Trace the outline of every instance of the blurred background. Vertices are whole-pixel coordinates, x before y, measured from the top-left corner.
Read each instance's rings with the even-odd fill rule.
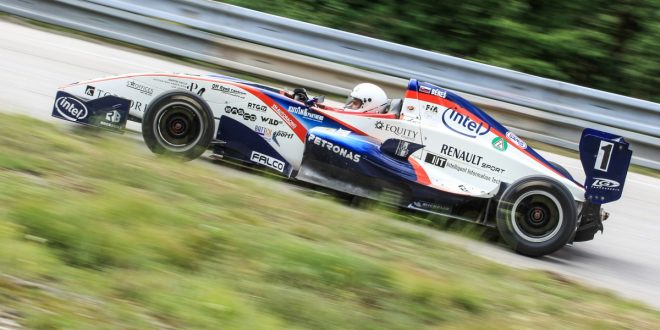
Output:
[[[269,13],[446,54],[540,76],[656,102],[660,101],[658,86],[660,82],[660,43],[660,0],[574,1],[512,0],[494,1],[470,0],[428,1],[306,0],[296,1],[282,0],[264,1],[230,0],[225,2]]]
[[[660,193],[660,104],[656,93],[660,63],[660,1],[398,1],[351,1],[63,0],[0,0],[0,330],[12,329],[624,329],[657,329],[660,322],[660,227],[657,197]],[[544,155],[581,179],[583,170],[574,150],[583,127],[595,127],[624,136],[633,146],[636,166],[629,172],[623,199],[606,207],[612,218],[606,222],[605,234],[539,259],[521,257],[500,244],[490,231],[441,217],[411,214],[378,203],[352,207],[342,198],[284,183],[280,178],[211,161],[208,157],[185,164],[154,156],[142,145],[139,123],[122,136],[49,122],[56,88],[74,81],[131,72],[219,73],[290,89],[299,85],[340,100],[358,82],[369,81],[383,86],[391,97],[400,97],[408,78],[421,78],[455,90],[508,126]]]

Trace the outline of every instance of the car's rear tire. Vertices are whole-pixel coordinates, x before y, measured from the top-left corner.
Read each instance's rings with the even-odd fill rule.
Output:
[[[196,95],[184,90],[179,90],[163,94],[152,101],[146,111],[142,120],[142,133],[145,143],[152,152],[163,155],[171,156],[185,160],[191,160],[200,157],[209,146],[213,138],[213,131],[215,126],[211,109],[206,103]]]
[[[497,228],[504,240],[518,253],[529,256],[537,257],[553,253],[567,244],[576,230],[577,220],[577,211],[576,204],[570,192],[560,183],[547,177],[534,176],[521,179],[514,183],[506,189],[499,201],[496,214]]]

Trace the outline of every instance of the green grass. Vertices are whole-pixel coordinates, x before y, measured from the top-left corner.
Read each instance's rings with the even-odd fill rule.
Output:
[[[306,196],[281,183],[223,167],[209,168],[208,164],[182,163],[153,156],[131,138],[82,129],[69,130],[25,117],[0,115],[4,133],[0,135],[0,315],[8,315],[25,327],[43,329],[138,329],[161,328],[206,329],[370,329],[599,328],[652,328],[660,323],[660,314],[640,304],[624,300],[604,291],[586,288],[544,272],[516,270],[475,257],[458,248],[435,241],[429,236],[400,228],[386,213],[353,209],[324,198]]]

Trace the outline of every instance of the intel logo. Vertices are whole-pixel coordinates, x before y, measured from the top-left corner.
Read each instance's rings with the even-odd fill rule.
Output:
[[[509,132],[506,133],[506,137],[514,143],[518,145],[521,149],[525,149],[527,148],[527,144],[521,139],[514,134],[514,133],[509,131]]]
[[[73,121],[77,121],[85,119],[88,115],[88,111],[85,105],[80,101],[74,98],[66,96],[64,96],[57,99],[55,103],[55,107],[57,112],[63,117],[68,120]]]
[[[453,131],[458,133],[469,137],[474,138],[478,136],[484,135],[490,131],[490,126],[485,126],[484,128],[484,123],[478,123],[472,120],[469,116],[460,114],[452,109],[446,109],[442,116],[442,120],[445,126]]]

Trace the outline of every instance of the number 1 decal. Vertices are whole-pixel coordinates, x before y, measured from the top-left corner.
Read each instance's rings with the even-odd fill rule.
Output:
[[[614,148],[614,144],[610,142],[605,141],[601,141],[596,161],[594,168],[601,171],[607,172],[608,170],[612,152]]]

